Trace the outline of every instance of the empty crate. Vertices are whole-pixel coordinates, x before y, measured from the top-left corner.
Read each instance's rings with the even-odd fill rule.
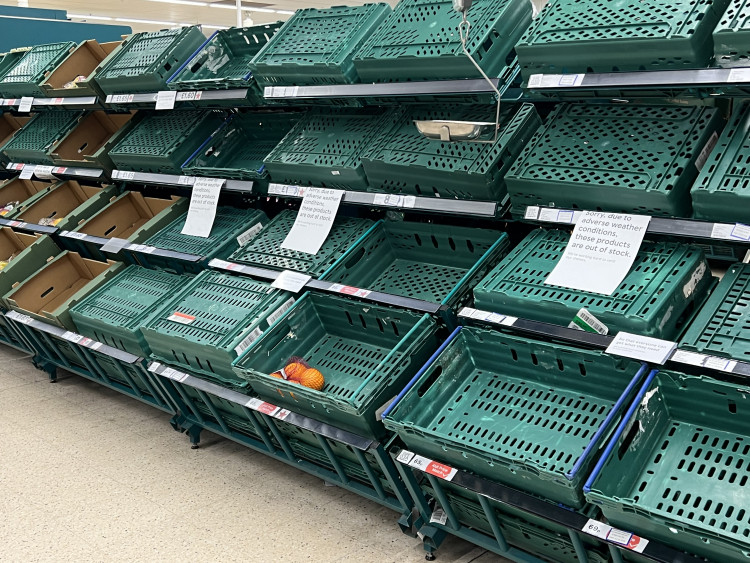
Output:
[[[61,42],[49,44],[37,45],[26,51],[22,58],[0,78],[0,92],[4,97],[13,98],[19,98],[25,96],[32,96],[45,95],[40,85],[49,74],[53,70],[75,49],[76,44],[71,42]]]
[[[0,183],[0,217],[9,218],[14,218],[52,190],[54,183],[46,181],[39,181],[22,179],[18,177],[15,177]]]
[[[747,0],[730,0],[728,7],[722,16],[713,34],[715,61],[717,65],[722,67],[747,66],[750,60],[750,5]]]
[[[0,150],[7,159],[17,162],[39,164],[55,164],[47,154],[54,150],[67,133],[77,126],[85,113],[73,110],[57,110],[44,112],[37,114],[20,129],[14,135]]]
[[[72,230],[81,222],[85,220],[108,204],[111,198],[116,197],[117,193],[117,186],[111,185],[106,187],[81,185],[76,180],[60,181],[48,191],[23,207],[13,218],[33,224],[52,226],[62,230]]]
[[[99,64],[115,49],[120,45],[121,41],[101,43],[94,39],[81,42],[51,73],[46,75],[45,79],[39,86],[44,95],[51,98],[66,97],[99,96],[101,92],[91,76]]]
[[[0,232],[0,297],[10,291],[14,286],[28,278],[49,260],[60,253],[60,249],[56,245],[51,237],[43,235],[34,235],[17,232],[8,227],[1,227]],[[4,302],[0,306],[5,307]]]

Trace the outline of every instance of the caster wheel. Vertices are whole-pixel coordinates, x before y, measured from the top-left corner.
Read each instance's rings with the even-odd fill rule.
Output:
[[[428,561],[433,561],[436,559],[436,555],[432,553],[429,553],[425,555],[425,560]]]
[[[197,444],[192,444],[191,447],[192,450],[196,450],[199,449],[199,445]]]

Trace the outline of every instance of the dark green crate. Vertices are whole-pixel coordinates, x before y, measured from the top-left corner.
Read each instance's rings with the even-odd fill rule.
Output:
[[[215,271],[207,270],[198,275],[171,299],[167,301],[149,321],[141,327],[152,357],[160,361],[187,369],[191,373],[230,387],[243,387],[247,384],[232,371],[231,363],[246,346],[256,338],[252,334],[255,329],[266,330],[269,325],[266,318],[292,299],[289,293],[273,288],[268,283]],[[193,321],[185,322],[185,317],[175,317],[174,313],[194,317]],[[169,319],[182,318],[182,322]]]
[[[285,136],[299,119],[301,113],[242,113],[234,116],[226,127],[221,130],[214,138],[183,166],[183,172],[188,175],[230,178],[241,180],[266,180],[268,176],[264,163],[266,158]]]
[[[453,9],[452,0],[401,0],[388,18],[369,39],[354,58],[354,65],[363,82],[459,79],[460,78],[482,78],[462,49],[458,29],[462,16]],[[474,0],[468,15],[471,26],[466,49],[490,77],[498,76],[510,57],[514,46],[532,21],[532,4],[525,0]]]
[[[562,231],[538,229],[529,234],[474,290],[476,307],[505,314],[566,326],[571,322],[581,308],[586,309],[609,328],[610,335],[622,330],[632,333],[667,339],[673,339],[679,336],[693,310],[701,305],[713,283],[703,252],[698,247],[670,242],[644,242],[628,274],[612,295],[608,296],[543,284],[565,250],[570,234]]]
[[[398,221],[382,221],[355,245],[325,274],[324,280],[417,299],[421,299],[456,307],[469,296],[472,286],[487,273],[494,264],[507,253],[509,244],[507,234],[483,229]]]
[[[693,203],[694,217],[725,222],[750,222],[750,173],[747,168],[747,163],[750,156],[750,106],[743,104],[737,104],[726,127],[719,137],[715,147],[708,157],[707,161],[691,190],[691,196]]]
[[[118,168],[143,172],[181,174],[181,165],[225,123],[226,115],[223,111],[180,110],[182,111],[159,112],[147,116],[136,124],[109,152],[109,157]]]
[[[730,0],[627,0],[614,4],[608,0],[550,0],[516,47],[524,78],[536,73],[575,73],[697,68],[706,67],[712,59],[712,31]]]
[[[750,65],[750,3],[746,0],[730,0],[729,5],[720,20],[713,34],[715,61],[717,65],[722,67],[745,66]]]
[[[387,428],[396,432],[408,448],[488,478],[572,507],[580,507],[584,504],[582,487],[607,436],[616,426],[643,380],[647,368],[637,361],[618,359],[598,351],[587,351],[557,344],[544,343],[478,328],[464,327],[424,372],[384,421]]]
[[[154,32],[142,32],[131,35],[100,64],[94,72],[95,81],[105,94],[112,94],[157,91],[167,89],[167,81],[175,72],[205,41],[205,37],[198,26],[173,29],[167,29]]]
[[[497,140],[493,144],[475,143],[454,143],[428,139],[420,134],[414,124],[414,120],[447,120],[495,122],[495,110],[492,106],[446,109],[406,108],[394,115],[389,127],[384,127],[362,156],[362,163],[371,191],[403,193],[425,196],[501,201],[506,194],[504,175],[541,123],[533,104],[520,105],[504,105],[501,109],[500,129]]]
[[[428,316],[390,307],[357,303],[342,297],[306,293],[288,312],[279,319],[232,364],[237,375],[248,381],[252,389],[263,399],[337,427],[368,437],[381,438],[385,431],[375,412],[399,392],[437,347],[436,322]],[[321,392],[268,375],[281,369],[295,356],[301,357],[325,376],[325,386]]]
[[[289,249],[282,249],[281,245],[294,224],[297,214],[295,210],[284,210],[278,215],[257,235],[230,256],[230,261],[279,270],[293,270],[306,273],[316,278],[320,277],[356,242],[375,224],[372,220],[343,217],[336,218],[329,234],[318,253],[314,255]]]
[[[44,96],[44,92],[38,85],[75,49],[76,44],[72,42],[60,42],[35,46],[28,50],[21,59],[0,78],[0,92],[4,97],[15,98],[26,96]]]
[[[14,135],[0,150],[8,158],[12,161],[41,164],[54,164],[48,154],[67,133],[77,125],[84,112],[73,110],[58,110],[38,113],[18,131]]]
[[[750,362],[750,264],[734,264],[728,270],[688,328],[680,342],[681,348],[718,356],[722,356]]]
[[[71,316],[80,334],[138,356],[144,357],[148,355],[148,349],[141,333],[140,328],[162,304],[164,300],[170,297],[191,278],[161,271],[145,269],[139,266],[130,265],[110,281],[89,294],[70,310]]]
[[[357,74],[352,61],[354,55],[368,37],[385,19],[391,11],[390,6],[384,3],[356,6],[336,6],[326,9],[313,8],[298,10],[254,58],[250,66],[259,85],[293,85],[358,83]]]
[[[378,109],[355,110],[349,109],[318,109],[306,114],[264,160],[272,181],[281,183],[342,189],[367,190],[367,182],[361,159],[371,142],[389,122],[391,112]]]
[[[747,467],[750,462],[750,394],[736,384],[723,383],[707,377],[694,377],[663,370],[647,382],[635,402],[633,415],[618,430],[602,457],[602,467],[592,475],[591,490],[586,493],[587,500],[600,506],[609,523],[649,539],[658,540],[682,550],[704,556],[711,561],[746,562],[750,546],[750,527],[748,523],[746,498]]]
[[[0,54],[0,78],[4,77],[9,71],[13,69],[24,56],[28,49],[24,50],[19,50],[8,52],[9,53]]]
[[[714,108],[626,105],[585,105],[563,104],[548,118],[546,123],[526,146],[505,177],[514,215],[523,216],[526,206],[533,205],[666,216],[689,217],[691,212],[689,190],[699,171],[699,155],[723,123],[721,112]]]

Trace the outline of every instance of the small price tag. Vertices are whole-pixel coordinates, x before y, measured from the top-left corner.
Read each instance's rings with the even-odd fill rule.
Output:
[[[160,91],[157,93],[155,109],[158,110],[172,110],[175,105],[177,92],[170,90],[168,91]]]
[[[348,286],[340,284],[332,284],[329,289],[332,291],[343,294],[348,295],[365,298],[370,295],[372,291],[351,286]]]
[[[184,92],[179,92],[177,95],[177,101],[189,101],[200,100],[203,92],[197,91],[186,91]]]
[[[195,177],[182,175],[178,177],[178,185],[193,185],[195,181]]]
[[[3,106],[11,106],[16,105],[17,101],[16,99],[3,99]]]
[[[733,371],[737,364],[737,361],[727,359],[713,356],[707,356],[704,361],[703,365],[708,368],[729,373]]]
[[[53,98],[51,102],[51,105],[61,105],[64,103],[65,99],[60,97],[56,98]]]
[[[256,398],[252,398],[244,405],[252,409],[270,416],[276,415],[280,409],[276,406],[272,404],[268,403]]]
[[[69,238],[73,238],[81,240],[86,238],[88,236],[84,233],[80,232],[62,231],[59,235],[64,236]]]
[[[31,317],[16,311],[11,311],[6,314],[7,317],[17,321],[23,324],[29,325],[32,324],[33,320]]]
[[[179,312],[173,312],[167,319],[167,320],[175,322],[182,324],[190,324],[195,321],[196,317],[194,316]]]
[[[593,519],[589,519],[582,529],[583,532],[593,536],[616,544],[624,548],[638,553],[642,553],[650,541],[626,531],[618,529]]]
[[[276,279],[271,285],[272,287],[292,292],[294,294],[299,293],[312,278],[308,275],[288,270],[284,270],[278,275]]]
[[[189,376],[189,374],[176,370],[172,368],[166,367],[161,373],[162,376],[180,383],[186,380]]]
[[[400,462],[405,464],[409,464],[415,454],[414,453],[407,450],[402,450],[399,454],[396,459]]]
[[[727,82],[732,83],[742,83],[750,81],[750,68],[734,68],[729,71]]]
[[[52,166],[36,165],[33,172],[35,176],[41,179],[54,179],[54,175],[52,173],[54,167]]]
[[[156,249],[156,247],[140,244],[131,244],[128,248],[129,250],[146,254],[152,254]]]
[[[84,336],[70,331],[66,331],[62,336],[63,339],[74,343],[78,343],[85,338],[84,337]]]
[[[34,173],[35,167],[34,165],[25,165],[22,170],[19,177],[21,179],[30,179],[32,178]]]
[[[670,341],[633,334],[621,331],[615,337],[606,349],[606,353],[635,359],[654,364],[661,365],[665,363],[677,347],[677,343]]]
[[[705,355],[688,351],[680,350],[676,350],[670,358],[671,361],[673,361],[690,365],[702,367],[706,357]]]
[[[125,171],[119,170],[121,171],[116,171],[116,179],[125,180],[132,180],[135,178],[136,172],[132,171]]]
[[[130,244],[128,240],[115,237],[111,237],[100,249],[99,251],[108,253],[115,254],[119,253],[122,249],[129,246]]]
[[[268,194],[271,195],[275,195],[295,197],[303,197],[305,192],[305,188],[298,186],[274,183],[269,183]]]
[[[67,172],[67,168],[65,167],[56,167],[52,169],[53,174],[64,174]]]
[[[132,102],[134,98],[134,94],[119,94],[115,95],[107,95],[106,99],[106,103],[119,104],[124,103],[128,103]]]
[[[22,97],[18,109],[19,113],[27,113],[31,111],[32,106],[34,98],[32,97]]]
[[[540,208],[537,206],[528,206],[525,211],[524,216],[525,220],[537,220],[539,216]]]
[[[375,194],[373,201],[374,205],[386,206],[402,208],[414,208],[416,204],[416,196],[385,194]]]

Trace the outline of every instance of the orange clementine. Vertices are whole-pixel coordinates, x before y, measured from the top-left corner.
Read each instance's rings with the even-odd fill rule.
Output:
[[[274,373],[270,374],[271,377],[283,379],[283,378],[280,372],[278,371],[276,372],[272,372]]]
[[[294,381],[299,381],[302,374],[308,368],[300,362],[291,362],[283,369],[286,379]]]
[[[299,382],[303,386],[311,388],[315,390],[320,391],[323,389],[325,382],[324,378],[321,372],[315,369],[310,368],[304,371],[301,375]]]

